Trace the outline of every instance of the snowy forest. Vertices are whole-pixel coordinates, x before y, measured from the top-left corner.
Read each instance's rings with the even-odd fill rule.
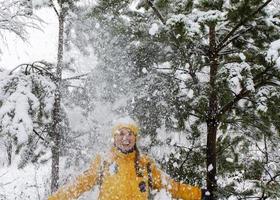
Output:
[[[118,118],[129,116],[138,122],[140,129],[138,145],[141,154],[146,154],[153,158],[161,170],[177,181],[207,189],[210,194],[210,199],[231,200],[269,200],[280,199],[280,0],[55,0],[0,0],[0,185],[0,200],[43,200],[63,185],[68,184],[89,167],[90,163],[97,154],[107,152],[112,145],[112,125]],[[78,199],[89,200],[98,199],[98,188],[93,188]],[[171,200],[172,196],[162,190],[153,195],[155,200]]]

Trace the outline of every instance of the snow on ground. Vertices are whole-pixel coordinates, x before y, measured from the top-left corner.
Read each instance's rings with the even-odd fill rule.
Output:
[[[0,167],[0,199],[3,200],[41,200],[45,199],[48,192],[46,185],[49,184],[50,170],[49,170],[51,166],[50,162],[47,164],[38,166],[34,165],[27,165],[24,169],[19,169],[15,166],[5,167]]]

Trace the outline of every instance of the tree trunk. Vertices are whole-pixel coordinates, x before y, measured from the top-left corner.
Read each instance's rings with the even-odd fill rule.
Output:
[[[10,141],[8,141],[6,145],[7,155],[8,162],[8,166],[10,166],[12,162],[12,142]]]
[[[206,160],[207,166],[207,188],[211,195],[211,199],[216,199],[215,194],[217,188],[216,173],[216,142],[217,130],[219,122],[217,118],[218,104],[218,99],[216,87],[216,77],[218,69],[218,57],[216,51],[216,44],[215,25],[209,25],[209,39],[210,47],[209,51],[210,67],[210,83],[209,81],[210,86],[209,101],[207,117],[207,162]]]
[[[56,85],[57,87],[55,92],[55,96],[53,114],[53,122],[51,136],[53,143],[53,145],[51,149],[52,155],[52,160],[51,181],[51,193],[55,192],[58,188],[59,184],[58,185],[59,177],[59,164],[60,152],[61,130],[61,90],[62,70],[63,56],[64,34],[64,14],[62,11],[58,17],[59,19],[58,47],[57,61],[56,76]]]

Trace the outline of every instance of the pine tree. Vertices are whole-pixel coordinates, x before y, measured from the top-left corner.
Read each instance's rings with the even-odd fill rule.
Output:
[[[52,64],[45,62],[33,62],[35,63],[21,65],[10,72],[1,72],[1,87],[0,91],[1,95],[0,104],[0,111],[1,137],[6,144],[8,157],[8,165],[12,164],[12,160],[17,155],[20,157],[18,165],[20,169],[30,162],[37,162],[40,158],[48,152],[48,145],[49,141],[44,137],[47,135],[51,121],[51,112],[55,87],[52,72]]]
[[[64,45],[65,37],[64,39],[65,29],[65,24],[67,19],[67,15],[72,11],[70,10],[75,8],[75,4],[76,0],[57,0],[57,5],[52,1],[50,1],[50,5],[54,10],[57,15],[58,19],[58,46],[57,55],[56,78],[55,82],[56,84],[56,88],[54,101],[54,105],[52,115],[52,129],[50,135],[52,139],[53,145],[51,150],[52,152],[52,165],[51,186],[51,192],[55,192],[59,186],[59,163],[62,135],[62,110],[61,106],[62,96],[62,75],[63,65]]]
[[[206,138],[206,162],[207,188],[211,193],[212,200],[217,197],[227,198],[231,195],[272,197],[280,191],[272,192],[268,189],[272,181],[266,181],[260,180],[268,170],[268,162],[276,164],[280,158],[276,156],[271,160],[259,161],[255,154],[249,159],[245,155],[256,150],[258,144],[270,144],[263,155],[275,155],[271,149],[278,147],[272,140],[279,140],[279,126],[276,119],[280,116],[271,111],[279,107],[279,66],[278,62],[279,38],[279,10],[270,5],[271,1],[225,1],[221,0],[213,1],[202,0],[198,1],[173,1],[163,0],[134,2],[116,1],[101,1],[92,11],[90,16],[95,18],[100,26],[98,31],[102,29],[113,37],[115,41],[122,41],[123,50],[127,52],[133,68],[131,76],[141,84],[135,85],[138,92],[134,99],[136,106],[133,111],[146,125],[149,134],[154,134],[158,127],[164,124],[171,130],[185,130],[186,136],[198,134],[196,140]],[[233,181],[233,186],[217,185],[217,179],[229,174],[230,169],[241,173],[243,182],[253,178],[258,186],[242,192],[238,191],[238,181]],[[236,167],[224,169],[223,164],[230,163],[231,159],[227,159],[226,155],[235,156]],[[277,182],[279,171],[274,170],[271,178]],[[238,145],[241,149],[235,149],[234,145]],[[191,123],[190,127],[186,126],[187,121]],[[243,162],[248,161],[247,167]]]
[[[37,9],[44,7],[49,7],[53,9],[57,16],[58,22],[58,42],[56,70],[52,72],[53,80],[56,86],[54,93],[54,100],[53,104],[51,117],[52,121],[50,126],[48,130],[48,134],[45,138],[41,138],[42,140],[50,138],[51,142],[49,142],[50,144],[52,156],[51,189],[52,192],[56,191],[59,185],[59,160],[61,152],[63,139],[65,139],[65,134],[67,127],[67,118],[65,118],[65,112],[62,108],[62,96],[65,89],[65,85],[67,81],[62,79],[62,71],[66,68],[66,64],[64,61],[63,56],[65,52],[64,48],[65,46],[65,24],[70,20],[72,12],[76,9],[76,4],[77,0],[58,0],[56,1],[48,0],[47,0],[33,2],[31,1],[25,1],[21,2],[21,6],[25,6],[27,12],[28,10],[28,15],[32,14],[33,7]],[[32,151],[32,148],[27,150],[27,152]]]

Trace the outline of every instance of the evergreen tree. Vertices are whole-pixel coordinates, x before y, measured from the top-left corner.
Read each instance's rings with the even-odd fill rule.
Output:
[[[52,127],[50,132],[50,136],[53,143],[51,148],[52,154],[52,160],[51,191],[54,192],[58,189],[59,183],[59,172],[60,156],[62,147],[63,131],[63,118],[62,99],[63,85],[62,72],[66,67],[64,62],[64,58],[65,50],[64,51],[65,43],[65,24],[71,19],[71,15],[76,8],[76,3],[79,0],[58,0],[56,1],[50,0],[48,1],[43,1],[36,7],[49,6],[53,9],[57,16],[58,22],[58,38],[57,59],[55,77],[56,90],[55,93],[54,104],[52,114]]]
[[[51,112],[53,105],[55,85],[51,71],[53,67],[50,63],[44,62],[33,62],[35,63],[22,65],[8,73],[5,71],[1,73],[1,87],[0,92],[1,96],[0,103],[0,118],[1,136],[7,148],[8,164],[10,165],[15,157],[15,155],[19,155],[18,163],[18,167],[24,167],[29,162],[43,162],[47,160],[41,159],[41,157],[48,153],[48,149],[49,141],[46,137],[50,129],[51,119]]]
[[[270,5],[271,1],[225,1],[221,0],[213,1],[202,0],[198,1],[170,1],[166,0],[146,1],[99,1],[98,5],[92,9],[90,16],[98,26],[95,32],[102,32],[110,37],[103,44],[103,52],[112,46],[106,47],[108,41],[119,41],[114,43],[115,48],[120,48],[129,55],[128,60],[132,69],[130,74],[136,90],[132,111],[143,123],[144,130],[148,134],[156,135],[156,131],[164,124],[169,130],[184,130],[187,138],[195,138],[194,147],[207,139],[205,156],[206,160],[207,188],[211,193],[211,197],[227,198],[231,195],[249,197],[275,197],[280,193],[276,186],[275,191],[269,190],[273,181],[279,182],[279,170],[270,171],[269,163],[277,164],[279,157],[274,154],[272,149],[277,148],[277,144],[273,144],[273,140],[279,140],[278,117],[272,110],[279,108],[279,21],[279,9]],[[261,152],[260,144],[268,146],[263,153],[264,158],[270,155],[272,160],[263,161],[255,154],[250,152]],[[231,185],[217,184],[217,180],[226,176],[234,176]],[[240,179],[246,183],[253,179],[256,187],[240,190]],[[102,60],[109,64],[110,54],[103,54]],[[268,170],[271,180],[263,181]],[[186,159],[189,151],[184,150],[181,156]],[[229,166],[233,158],[234,166]],[[185,180],[181,173],[180,179]],[[187,166],[182,162],[182,166]]]

